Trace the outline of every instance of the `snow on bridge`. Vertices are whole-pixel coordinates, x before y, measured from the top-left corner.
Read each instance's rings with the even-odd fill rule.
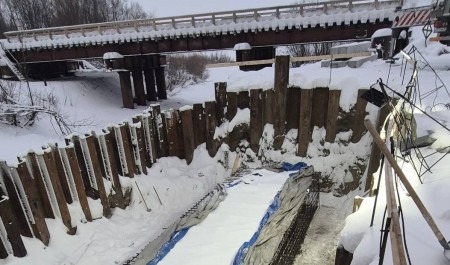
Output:
[[[16,50],[40,48],[49,49],[89,45],[97,45],[128,42],[157,41],[161,39],[171,39],[209,35],[224,35],[239,32],[251,33],[261,31],[298,29],[317,26],[324,27],[331,25],[346,25],[387,20],[393,21],[396,16],[395,10],[400,4],[398,0],[343,0],[292,5],[266,8],[239,10],[235,11],[172,17],[144,19],[140,20],[100,23],[61,27],[37,29],[9,32],[5,33],[7,39],[3,40],[5,48],[12,51]]]

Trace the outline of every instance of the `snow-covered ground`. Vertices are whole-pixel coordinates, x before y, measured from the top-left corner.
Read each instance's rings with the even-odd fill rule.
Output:
[[[24,258],[9,257],[5,260],[0,260],[0,264],[14,265],[19,264],[120,264],[140,250],[151,240],[155,238],[169,225],[218,183],[222,182],[229,174],[217,161],[222,157],[209,158],[204,147],[198,148],[193,163],[187,167],[185,161],[174,158],[162,158],[152,168],[147,176],[138,176],[133,180],[122,178],[121,181],[128,181],[128,185],[139,185],[146,202],[153,211],[147,212],[139,193],[133,192],[131,206],[124,210],[114,209],[111,219],[100,218],[91,223],[83,223],[81,213],[75,204],[71,209],[78,228],[76,236],[65,235],[65,228],[59,220],[47,219],[51,235],[50,247],[46,247],[36,239],[24,238],[29,255]],[[30,83],[33,91],[44,93],[51,92],[58,101],[60,109],[74,122],[79,121],[89,125],[77,128],[80,133],[93,129],[98,130],[108,125],[117,123],[143,111],[145,106],[132,110],[122,109],[118,79],[114,73],[83,73],[81,78],[67,78],[55,81],[48,81],[48,87],[39,81]],[[392,66],[379,60],[364,64],[360,69],[341,68],[337,69],[321,68],[319,63],[309,64],[290,70],[290,84],[304,88],[323,86],[342,90],[341,105],[344,110],[349,110],[354,102],[358,88],[367,88],[380,78],[391,87],[404,91],[401,60]],[[258,88],[268,89],[273,87],[273,67],[256,72],[240,72],[237,67],[209,69],[210,77],[207,82],[181,90],[167,100],[161,102],[163,110],[214,99],[214,82],[227,82],[230,92]],[[63,142],[63,137],[54,130],[48,118],[42,117],[32,128],[18,128],[2,125],[0,132],[0,159],[15,162],[17,155],[26,153],[30,149],[40,149],[43,144],[56,141]],[[371,138],[365,137],[359,146],[350,144],[346,149],[337,144],[321,143],[324,131],[316,128],[308,153],[311,157],[303,161],[326,173],[333,174],[336,182],[349,180],[347,175],[341,170],[344,162],[366,155]],[[445,234],[450,236],[449,215],[450,208],[444,204],[448,199],[448,179],[445,159],[433,172],[423,177],[425,184],[418,186],[418,191]],[[421,233],[408,233],[409,246],[418,264],[443,265],[442,252],[409,199],[405,197],[404,208],[412,209],[411,213],[407,213],[407,229]],[[359,212],[348,219],[347,232],[351,238],[364,243],[355,251],[355,264],[367,264],[374,262],[378,244],[379,222],[371,231],[366,231],[368,219],[366,214],[371,201],[367,198]],[[448,87],[450,83],[450,56],[449,49],[436,44],[429,44],[426,49],[421,41],[416,41],[418,46]],[[328,230],[336,236],[335,230],[344,217],[338,213],[346,209],[351,197],[337,199],[328,193],[329,197],[316,217],[325,215],[334,216],[323,230],[316,226],[316,234],[309,233],[312,241],[321,236],[319,231]],[[436,95],[425,98],[420,104],[423,109],[438,111],[433,115],[447,122],[449,114],[445,106],[450,99],[442,87]],[[429,121],[418,116],[419,136],[433,129],[438,136],[440,147],[449,147],[448,134],[437,130]],[[418,72],[421,92],[433,90],[439,81],[430,69],[424,68]],[[193,231],[217,219],[225,220],[229,213],[226,209],[227,200],[200,226]],[[319,252],[310,243],[304,250],[310,261]],[[299,157],[272,155],[276,158],[298,162]],[[196,238],[201,246],[209,236],[206,232]],[[349,133],[342,133],[337,137],[343,141],[349,140]],[[369,104],[368,109],[372,118],[377,108]],[[324,146],[332,152],[325,158],[322,153]],[[262,200],[259,209],[267,209],[267,200]],[[236,227],[230,234],[243,232],[244,228]],[[425,251],[430,251],[427,262],[421,256]],[[315,240],[319,246],[333,245],[326,242]],[[157,189],[163,205],[159,203],[153,188]],[[406,71],[406,83],[412,70],[409,65]],[[259,221],[261,213],[255,211],[255,215]],[[354,235],[354,229],[359,227],[358,234]],[[100,204],[93,200],[92,206]],[[415,176],[409,169],[408,175]],[[430,259],[437,262],[427,263]],[[334,214],[328,213],[329,208]]]

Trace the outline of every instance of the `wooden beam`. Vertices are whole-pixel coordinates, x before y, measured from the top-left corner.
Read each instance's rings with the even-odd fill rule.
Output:
[[[187,109],[182,111],[181,112],[181,117],[183,132],[184,147],[185,157],[188,164],[190,164],[193,159],[194,149],[195,151],[194,131],[193,120],[192,111],[191,109]]]
[[[329,55],[310,56],[302,57],[291,57],[289,62],[300,62],[317,61],[334,59],[344,59],[348,58],[359,57],[369,56],[372,54],[369,52],[362,52],[358,53],[339,54]],[[208,64],[207,63],[206,68],[217,68],[221,67],[240,66],[247,66],[267,64],[272,64],[276,61],[273,59],[266,59],[264,60],[257,60],[237,62],[224,63]]]
[[[287,88],[289,81],[289,56],[277,56],[275,59],[275,73],[274,88],[275,92],[274,103],[274,129],[274,138],[273,145],[275,150],[280,150],[282,145],[284,141],[285,130],[286,112],[286,104]]]
[[[341,91],[342,90],[330,90],[329,95],[326,123],[326,134],[325,141],[332,143],[334,142],[336,137],[337,131],[338,117],[340,104],[339,106]]]
[[[311,140],[312,135],[311,126],[312,104],[313,94],[313,90],[309,89],[301,89],[301,95],[299,124],[298,143],[298,150],[297,155],[301,157],[305,157],[307,153],[308,147]]]
[[[365,120],[364,123],[366,127],[369,131],[372,136],[374,141],[380,149],[383,154],[388,161],[403,184],[406,190],[409,194],[419,210],[441,245],[444,249],[449,250],[450,248],[448,242],[442,233],[429,212],[410,183],[408,179],[401,169],[381,138],[376,129],[373,125],[370,120]]]

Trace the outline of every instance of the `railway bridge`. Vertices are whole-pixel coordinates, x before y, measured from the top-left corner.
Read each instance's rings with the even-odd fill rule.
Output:
[[[401,9],[401,0],[340,0],[324,2],[301,4],[190,15],[70,26],[5,32],[6,39],[0,40],[0,68],[3,73],[8,72],[21,79],[25,76],[44,79],[56,75],[69,73],[76,65],[78,60],[98,58],[103,58],[111,69],[119,73],[124,108],[134,108],[134,104],[146,105],[148,101],[167,98],[164,76],[165,54],[179,52],[232,49],[242,43],[248,43],[251,49],[236,51],[238,60],[259,60],[275,58],[275,46],[331,41],[368,39],[377,29],[391,27],[396,15],[396,11]]]

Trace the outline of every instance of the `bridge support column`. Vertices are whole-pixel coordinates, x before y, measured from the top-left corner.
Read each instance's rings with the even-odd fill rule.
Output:
[[[146,98],[144,85],[143,80],[143,76],[142,69],[140,68],[138,69],[133,69],[132,74],[133,78],[133,82],[136,100],[136,103],[141,106],[146,106]]]
[[[120,71],[119,74],[121,89],[122,98],[123,106],[124,108],[133,109],[134,109],[134,104],[132,87],[131,83],[130,72],[128,71]]]
[[[167,99],[167,95],[165,79],[164,68],[163,66],[160,66],[155,68],[155,73],[157,89],[158,91],[157,90],[158,99]]]
[[[158,100],[156,93],[155,73],[155,70],[149,65],[148,58],[146,61],[146,66],[144,69],[145,82],[145,86],[147,90],[147,100],[151,101],[155,101]]]

